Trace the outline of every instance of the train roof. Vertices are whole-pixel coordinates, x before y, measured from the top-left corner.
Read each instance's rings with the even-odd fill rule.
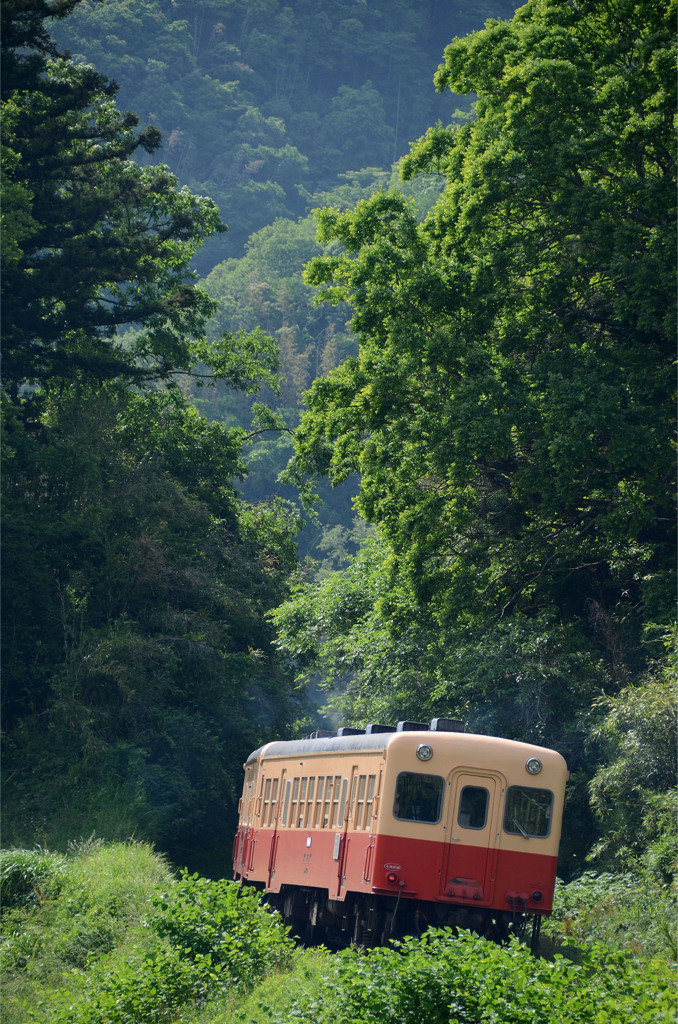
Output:
[[[451,731],[431,731],[423,729],[389,732],[331,736],[283,741],[272,741],[254,750],[247,759],[246,765],[263,758],[292,757],[324,753],[338,753],[346,751],[381,751],[404,735],[421,742],[430,741],[435,737],[439,740],[446,736],[446,741],[462,749],[467,746],[503,746],[528,752],[537,751],[561,756],[557,752],[534,744],[497,737]]]

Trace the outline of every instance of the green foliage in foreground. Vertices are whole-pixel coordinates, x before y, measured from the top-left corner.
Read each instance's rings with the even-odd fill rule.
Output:
[[[468,933],[432,929],[420,939],[409,938],[391,948],[366,951],[352,949],[335,956],[324,950],[296,951],[278,915],[263,906],[254,890],[186,873],[174,879],[164,861],[143,844],[104,844],[92,838],[64,856],[43,851],[1,850],[3,1021],[7,1024],[152,1024],[183,1021],[192,1024],[376,1024],[395,1021],[399,1024],[529,1024],[551,1020],[563,1024],[667,1024],[675,1018],[676,1002],[667,944],[627,944],[629,952],[620,949],[613,908],[638,904],[638,883],[629,876],[587,876],[559,889],[555,913],[578,942],[565,939],[564,955],[538,961],[518,942],[502,948]],[[668,900],[653,903],[657,916],[668,909]],[[599,942],[606,920],[608,944]]]
[[[210,977],[239,986],[250,986],[276,966],[285,962],[293,943],[279,915],[263,906],[255,891],[225,880],[213,881],[184,872],[180,880],[164,893],[154,896],[152,904],[161,913],[154,921],[155,931],[186,959],[209,963],[213,971]]]
[[[525,947],[515,942],[505,949],[465,932],[455,936],[449,929],[428,931],[421,939],[408,938],[396,949],[374,949],[367,954],[354,950],[344,951],[329,963],[325,986],[286,1015],[284,1020],[310,1024],[380,1024],[392,1020],[402,1024],[476,1024],[536,1024],[547,1020],[567,1024],[626,1024],[631,1020],[644,1024],[668,1024],[674,1020],[676,1006],[671,970],[663,961],[639,963],[597,944],[589,950],[580,949],[580,964],[557,955],[552,962],[533,958]],[[283,1018],[272,1018],[282,1024]]]
[[[1,1016],[5,1024],[24,1024],[29,1018],[28,1007],[35,1009],[45,994],[67,984],[77,990],[82,988],[89,969],[103,956],[126,957],[129,949],[144,938],[143,922],[148,910],[148,899],[156,887],[170,885],[172,875],[164,860],[143,844],[103,844],[98,840],[93,839],[72,848],[69,857],[43,850],[0,850],[0,894],[3,909],[0,966],[3,978]]]
[[[25,1024],[28,1020],[53,1024],[139,1024],[177,1019],[183,1006],[196,1007],[211,997],[251,987],[274,968],[287,965],[292,942],[278,916],[262,906],[255,892],[227,881],[213,881],[185,873],[175,881],[163,861],[146,846],[137,844],[103,844],[93,841],[68,858],[36,851],[3,851],[0,863],[4,891],[11,883],[16,905],[5,912],[2,923],[3,1019],[7,1024]],[[38,896],[26,885],[20,898],[20,879],[32,877],[59,879],[47,895]]]

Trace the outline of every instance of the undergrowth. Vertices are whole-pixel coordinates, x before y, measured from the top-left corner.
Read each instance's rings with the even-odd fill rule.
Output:
[[[401,1024],[523,1024],[541,1024],[545,1021],[575,1024],[674,1024],[676,1011],[674,980],[670,966],[663,960],[644,962],[596,944],[591,949],[577,948],[578,963],[559,955],[552,960],[537,959],[515,940],[504,948],[469,933],[430,929],[419,939],[408,938],[391,949],[347,950],[333,958],[321,987],[286,1010],[283,1016],[269,1015],[272,1024],[379,1024],[391,1021]]]
[[[558,878],[555,891],[552,917],[543,921],[542,936],[554,948],[558,948],[565,939],[588,945],[598,941],[612,948],[625,950],[639,957],[646,958],[660,956],[675,962],[678,958],[678,924],[676,883],[664,884],[647,872],[639,873],[629,872],[616,874],[588,871],[566,885]]]
[[[177,880],[160,857],[143,844],[93,844],[66,857],[41,851],[1,851],[0,869],[4,890],[13,897],[2,916],[1,964],[4,976],[2,1018],[5,1024],[102,1024],[154,1024],[179,1019],[184,1009],[197,1007],[225,992],[244,991],[270,972],[287,964],[293,944],[278,915],[263,907],[256,893],[227,881],[213,881],[185,873]]]
[[[518,942],[502,948],[468,933],[432,930],[419,939],[406,939],[390,948],[363,951],[352,949],[335,955],[323,950],[296,950],[278,915],[263,907],[254,890],[193,875],[174,876],[162,859],[144,844],[105,844],[92,840],[61,855],[39,850],[0,850],[0,896],[2,900],[2,1020],[8,1024],[296,1024],[500,1024],[627,1024],[673,1024],[677,1010],[671,965],[671,940],[664,939],[658,919],[672,915],[655,911],[655,931],[645,928],[641,910],[643,895],[635,876],[590,874],[557,889],[554,919],[545,928],[547,941],[557,944],[550,958],[536,959]],[[633,921],[639,938],[633,942]]]

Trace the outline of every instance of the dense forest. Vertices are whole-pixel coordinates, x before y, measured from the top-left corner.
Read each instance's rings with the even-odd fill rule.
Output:
[[[444,5],[428,0],[200,0],[6,0],[2,7],[3,207],[2,212],[3,472],[2,477],[3,845],[60,848],[79,838],[148,839],[175,864],[227,876],[243,758],[265,739],[302,734],[325,718],[353,725],[439,715],[463,718],[471,730],[554,745],[572,770],[561,871],[574,878],[587,866],[638,871],[665,887],[675,872],[675,508],[675,4],[533,0],[519,10],[501,0]]]

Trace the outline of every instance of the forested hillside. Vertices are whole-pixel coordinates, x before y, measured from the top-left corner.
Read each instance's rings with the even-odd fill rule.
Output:
[[[675,4],[534,0],[518,11],[502,0],[440,4],[430,0],[200,0],[6,0],[2,6],[3,204],[3,843],[60,847],[82,836],[150,839],[177,864],[226,875],[243,757],[260,742],[317,725],[307,693],[320,689],[330,717],[350,724],[452,715],[473,729],[556,746],[572,768],[562,871],[576,876],[588,854],[598,866],[633,868],[664,887],[675,869],[675,162]],[[324,498],[313,520],[312,489]]]
[[[480,27],[488,15],[511,16],[515,5],[508,0],[460,1],[451,6],[428,0],[298,0],[287,4],[277,0],[128,0],[108,0],[104,4],[84,0],[57,32],[57,40],[71,50],[75,59],[85,59],[120,84],[119,104],[160,129],[164,138],[160,156],[191,189],[216,200],[229,227],[228,235],[209,244],[198,258],[202,272],[226,256],[240,255],[248,235],[279,217],[298,217],[309,210],[309,193],[335,186],[338,173],[369,167],[386,169],[439,117],[447,122],[456,105],[450,97],[436,95],[431,83],[444,46],[452,37]]]

